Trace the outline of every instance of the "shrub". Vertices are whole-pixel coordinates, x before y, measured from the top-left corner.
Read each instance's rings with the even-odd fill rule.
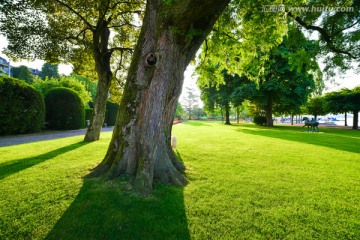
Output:
[[[267,121],[265,116],[257,115],[255,115],[253,119],[253,122],[257,125],[262,125],[260,126],[266,125],[266,123]]]
[[[61,87],[71,89],[77,92],[82,100],[84,105],[86,106],[86,105],[91,99],[91,94],[86,90],[85,86],[74,78],[69,76],[64,76],[59,80],[54,78],[43,80],[39,79],[34,82],[33,86],[37,89],[44,94],[49,91],[49,90],[57,87]]]
[[[85,123],[85,112],[84,105],[78,93],[73,90],[66,88],[54,88],[45,93],[46,116],[46,120],[48,123],[49,128],[53,129],[64,130],[79,129],[84,127]]]
[[[106,106],[105,123],[107,123],[107,126],[114,126],[116,122],[117,113],[118,111],[119,105],[111,102],[107,102]]]
[[[0,76],[0,135],[32,133],[40,131],[44,123],[45,108],[43,99],[41,93],[34,88],[23,81],[5,76]]]

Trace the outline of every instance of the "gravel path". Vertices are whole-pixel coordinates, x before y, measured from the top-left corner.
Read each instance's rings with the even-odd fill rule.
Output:
[[[0,147],[15,145],[32,142],[42,141],[68,137],[85,135],[86,131],[86,129],[82,129],[78,130],[58,131],[49,131],[41,133],[32,134],[20,135],[10,136],[0,137]],[[103,129],[102,127],[102,132],[106,132],[113,131],[113,127],[104,127]]]

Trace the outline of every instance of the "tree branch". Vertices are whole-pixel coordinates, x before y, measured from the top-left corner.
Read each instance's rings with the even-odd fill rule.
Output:
[[[72,7],[65,3],[59,0],[55,0],[55,2],[57,2],[61,5],[65,7],[75,14],[77,16],[88,26],[91,31],[95,31],[94,30],[95,27],[88,22],[81,14],[72,8]]]
[[[107,28],[121,28],[125,26],[129,26],[137,28],[139,28],[142,26],[138,26],[130,23],[123,23],[125,24],[115,25],[110,26]]]
[[[334,45],[332,40],[332,36],[328,34],[324,28],[318,26],[310,25],[308,24],[304,21],[298,16],[297,16],[294,18],[296,22],[306,29],[309,30],[314,30],[320,33],[320,34],[324,40],[327,44],[328,47],[332,52],[337,53],[343,54],[348,56],[353,59],[354,59],[358,58],[348,51],[343,50],[338,48],[335,46]],[[290,11],[287,16],[294,17]]]
[[[131,48],[125,48],[119,47],[116,47],[109,49],[109,51],[111,54],[116,51],[120,51],[123,52],[128,51],[126,52],[131,52],[135,49]]]
[[[339,30],[331,35],[331,37],[333,37],[337,35],[343,31],[347,30],[353,27],[357,24],[360,23],[360,18],[359,20],[352,24],[340,30]]]

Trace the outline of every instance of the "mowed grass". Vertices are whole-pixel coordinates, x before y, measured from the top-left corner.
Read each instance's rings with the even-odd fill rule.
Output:
[[[0,239],[360,239],[360,131],[321,128],[321,133],[306,133],[300,127],[278,126],[270,129],[249,124],[226,126],[216,122],[188,122],[175,125],[173,131],[178,143],[177,154],[185,162],[188,185],[183,188],[157,184],[153,193],[145,198],[137,195],[124,178],[111,181],[84,178],[91,168],[100,162],[107,149],[111,134],[105,133],[100,141],[86,144],[82,142],[82,136],[0,148]]]

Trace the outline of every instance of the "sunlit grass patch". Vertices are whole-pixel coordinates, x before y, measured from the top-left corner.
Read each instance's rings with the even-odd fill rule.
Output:
[[[98,178],[84,178],[92,167],[96,166],[103,158],[109,144],[111,133],[102,133],[102,140],[92,143],[82,143],[82,137],[76,137],[32,143],[0,148],[0,239],[210,239],[357,239],[360,234],[360,132],[340,129],[320,129],[323,134],[305,133],[300,127],[282,126],[269,128],[246,124],[227,126],[217,122],[188,122],[175,125],[173,131],[177,138],[177,154],[185,162],[188,185],[183,188],[157,184],[152,194],[145,198],[134,193],[126,178],[108,181]]]

